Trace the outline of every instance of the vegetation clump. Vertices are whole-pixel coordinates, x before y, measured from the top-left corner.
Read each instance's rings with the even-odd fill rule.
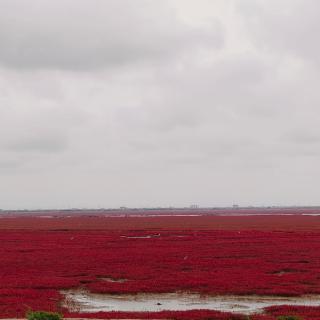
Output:
[[[42,311],[30,311],[32,312],[28,312],[26,315],[27,320],[62,320],[62,315],[58,313]]]
[[[279,320],[301,320],[303,319],[297,316],[292,316],[288,315],[290,316],[280,316],[276,319]]]

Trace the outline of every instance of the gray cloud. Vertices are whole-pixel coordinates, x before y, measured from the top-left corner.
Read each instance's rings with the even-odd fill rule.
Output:
[[[244,18],[250,32],[254,35],[257,45],[263,49],[268,50],[270,54],[275,53],[275,50],[281,50],[288,54],[305,60],[308,62],[315,62],[319,63],[320,45],[317,40],[316,37],[320,29],[319,20],[319,15],[320,3],[315,0],[310,0],[302,1],[298,0],[288,1],[287,0],[277,1],[244,1],[237,4],[238,9],[245,14]]]
[[[155,62],[169,58],[174,55],[179,55],[186,50],[193,50],[197,47],[209,46],[220,47],[222,43],[221,31],[217,22],[215,28],[209,30],[199,27],[191,27],[178,20],[173,9],[169,7],[166,1],[159,2],[143,0],[133,2],[129,0],[96,0],[92,1],[86,0],[75,1],[71,0],[64,1],[63,6],[59,2],[53,2],[49,0],[33,0],[31,4],[21,0],[2,1],[0,5],[0,63],[5,66],[30,69],[43,68],[81,70],[110,67],[148,61]]]
[[[44,136],[38,135],[33,137],[21,138],[17,141],[11,143],[7,145],[8,150],[19,152],[46,152],[44,153],[51,152],[58,152],[63,151],[66,147],[66,141],[63,139],[56,136]]]
[[[313,31],[320,26],[316,1],[288,1],[178,0],[165,1],[129,0],[85,1],[9,0],[0,2],[0,202],[3,207],[70,207],[186,205],[196,202],[201,205],[256,204],[318,204],[319,195],[316,181],[320,178],[319,161],[319,73]]]

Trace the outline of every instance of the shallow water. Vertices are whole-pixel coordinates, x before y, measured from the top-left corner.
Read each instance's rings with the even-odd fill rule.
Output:
[[[127,295],[94,294],[83,291],[64,291],[65,299],[64,305],[71,311],[88,312],[111,311],[140,312],[153,312],[166,310],[175,311],[182,311],[198,309],[203,309],[249,314],[263,312],[263,308],[271,306],[280,305],[320,306],[320,296],[313,295],[301,297],[281,297],[259,296],[207,296],[203,297],[198,294],[180,294],[176,293],[168,294],[149,294]]]

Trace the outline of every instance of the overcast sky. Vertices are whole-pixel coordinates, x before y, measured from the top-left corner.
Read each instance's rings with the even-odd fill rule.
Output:
[[[188,206],[195,203],[202,206],[243,205],[320,205],[320,72],[320,2],[315,0],[35,0],[0,0],[0,208],[46,208],[142,206]]]

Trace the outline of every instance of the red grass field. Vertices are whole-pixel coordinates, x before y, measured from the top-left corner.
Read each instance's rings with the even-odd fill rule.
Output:
[[[107,293],[170,292],[197,292],[214,295],[289,295],[320,294],[320,217],[295,215],[296,216],[241,216],[237,217],[215,216],[181,217],[82,217],[65,218],[16,217],[0,219],[0,317],[22,317],[28,309],[61,311],[66,315],[73,317],[82,316],[75,313],[71,314],[62,308],[60,290],[72,288],[86,288],[92,292]],[[102,313],[86,315],[87,317],[106,318],[229,319],[240,320],[246,317],[210,311],[190,311],[184,312],[134,313]],[[281,314],[300,314],[305,319],[320,319],[320,307],[284,307],[270,307],[265,315],[254,316],[249,319],[270,320]],[[124,283],[104,281],[105,278],[126,279]],[[151,236],[151,238],[133,238],[131,237]]]

